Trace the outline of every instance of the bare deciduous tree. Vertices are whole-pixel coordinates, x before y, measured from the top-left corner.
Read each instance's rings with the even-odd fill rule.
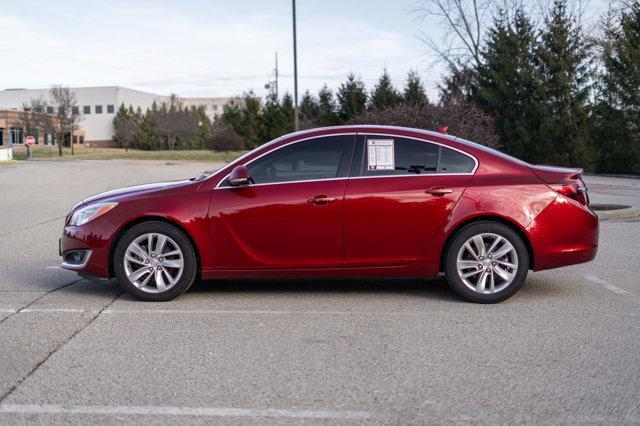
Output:
[[[454,73],[462,72],[465,67],[477,68],[482,62],[482,53],[487,29],[500,13],[510,21],[518,9],[527,11],[534,21],[542,22],[544,17],[548,15],[549,9],[553,6],[553,2],[548,0],[420,0],[409,12],[420,20],[424,21],[433,19],[442,32],[428,31],[422,31],[420,38],[435,55],[437,61],[446,63]],[[576,18],[580,22],[582,18],[589,9],[590,0],[568,0],[567,9],[570,15]],[[629,2],[634,0],[614,0],[622,3]]]
[[[368,111],[363,113],[352,120],[352,124],[370,124],[387,125],[436,130],[443,127],[448,127],[449,133],[488,146],[494,147],[498,145],[498,136],[495,132],[492,117],[481,110],[473,104],[464,102],[436,105],[431,104],[423,105],[413,105],[401,104],[384,109]]]
[[[32,113],[30,108],[30,104],[25,102],[22,106],[22,108],[19,113],[18,118],[13,124],[12,122],[12,127],[21,128],[23,135],[23,139],[29,136],[37,136],[37,129],[35,126]],[[31,148],[27,144],[27,158],[31,158]]]
[[[47,135],[51,135],[55,132],[54,118],[52,115],[47,113],[48,102],[45,98],[41,97],[34,99],[30,99],[29,106],[31,110],[32,119],[34,127],[37,129],[38,133],[43,135],[43,144],[47,144]]]
[[[481,52],[485,31],[486,22],[491,16],[491,7],[497,2],[489,0],[422,0],[410,11],[421,20],[429,18],[436,18],[438,27],[443,30],[442,36],[435,36],[433,31],[422,32],[421,37],[424,42],[436,55],[438,59],[448,64],[452,69],[457,70],[460,65],[472,61],[479,66],[481,62]]]
[[[225,152],[225,161],[229,162],[229,151],[237,151],[244,148],[244,142],[242,137],[229,126],[219,121],[214,124],[211,137],[208,144],[208,148],[213,150]]]
[[[73,133],[78,127],[79,115],[77,108],[76,95],[66,86],[53,85],[49,91],[50,101],[54,108],[58,119],[56,124],[58,139],[59,155],[62,156],[62,146],[65,136],[69,133],[71,150],[72,155],[74,154],[73,137]]]

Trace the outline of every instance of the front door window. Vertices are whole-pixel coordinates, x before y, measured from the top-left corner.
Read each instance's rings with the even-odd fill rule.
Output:
[[[256,160],[247,166],[251,177],[256,184],[269,184],[317,180],[323,180],[346,176],[347,160],[347,154],[345,148],[347,142],[354,137],[350,136],[336,136],[319,138],[292,144],[276,150]],[[220,186],[229,186],[226,182]]]

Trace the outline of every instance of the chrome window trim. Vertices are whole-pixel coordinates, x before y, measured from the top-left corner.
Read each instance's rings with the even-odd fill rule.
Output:
[[[357,135],[372,136],[381,136],[393,138],[404,138],[437,145],[456,151],[472,159],[475,165],[471,172],[461,173],[442,173],[420,174],[384,175],[363,176],[327,178],[323,179],[300,180],[292,181],[263,183],[247,185],[246,187],[303,183],[329,181],[360,179],[393,178],[447,176],[457,176],[474,175],[477,170],[479,163],[476,157],[466,152],[439,142],[408,136],[391,135],[386,133],[352,132],[346,133],[339,133],[314,136],[290,142],[282,145],[272,150],[266,152],[249,161],[244,165],[246,166],[268,154],[290,145],[312,139],[335,136]],[[220,187],[221,183],[225,181],[229,176],[231,172],[228,172],[218,183],[213,190],[224,189],[235,189],[240,188],[237,186],[230,186]],[[239,158],[228,165],[230,166],[241,160],[244,156]]]

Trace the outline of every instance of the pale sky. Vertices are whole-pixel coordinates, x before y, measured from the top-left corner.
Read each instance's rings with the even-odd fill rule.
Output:
[[[176,93],[181,96],[233,96],[253,88],[259,96],[265,94],[264,84],[271,79],[274,66],[274,53],[278,51],[281,93],[293,90],[291,0],[139,0],[20,0],[4,8],[0,18],[0,57],[4,58],[0,72],[0,88],[45,88],[55,84],[74,86],[97,86],[118,85],[160,94]],[[408,12],[419,0],[298,0],[299,94],[308,89],[315,93],[325,82],[334,90],[351,70],[360,75],[370,90],[386,66],[396,86],[401,90],[408,70],[418,70],[431,97],[435,97],[435,87],[443,68],[435,66],[427,48],[418,38],[420,31],[440,32],[433,22],[419,22]],[[600,9],[606,0],[593,0]]]

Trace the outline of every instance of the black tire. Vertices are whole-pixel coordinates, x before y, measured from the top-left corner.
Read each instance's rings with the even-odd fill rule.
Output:
[[[195,249],[184,233],[176,227],[168,223],[157,221],[149,221],[137,225],[125,232],[117,243],[113,258],[115,275],[120,285],[127,293],[140,300],[158,302],[172,300],[188,290],[195,280],[197,273],[197,259]],[[177,279],[176,283],[164,291],[153,293],[142,290],[131,283],[127,276],[124,260],[127,248],[136,238],[151,233],[161,234],[171,239],[180,248],[183,258],[183,268],[181,276]]]
[[[445,256],[445,275],[450,286],[459,294],[468,300],[478,303],[497,303],[510,297],[518,291],[523,285],[527,275],[530,262],[527,248],[521,237],[511,228],[498,222],[488,221],[482,221],[469,224],[457,231],[446,250]],[[464,244],[473,237],[481,234],[495,234],[507,240],[513,247],[517,256],[518,266],[513,280],[502,289],[493,293],[481,293],[470,288],[463,280],[458,272],[457,263],[457,257]],[[501,280],[496,273],[495,277]],[[468,281],[476,278],[467,278]],[[482,270],[479,265],[477,269]],[[500,287],[496,286],[496,291]]]

